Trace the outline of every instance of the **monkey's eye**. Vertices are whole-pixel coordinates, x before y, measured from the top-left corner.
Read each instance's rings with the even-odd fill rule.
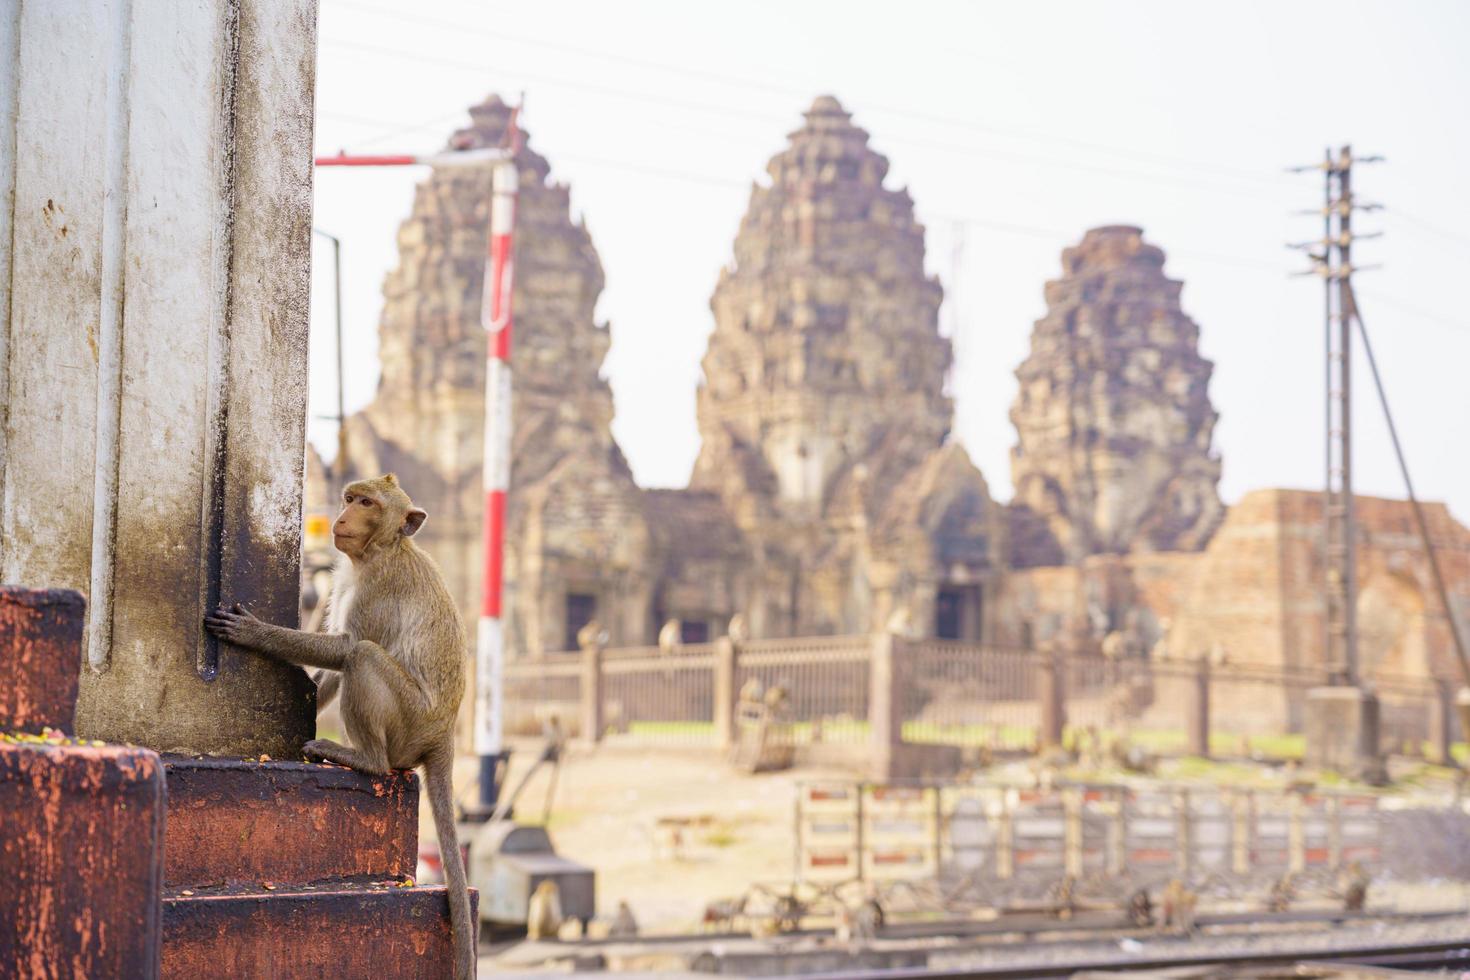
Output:
[[[366,507],[370,507],[374,506],[374,501],[369,498],[363,497],[364,498],[359,498],[362,505]]]

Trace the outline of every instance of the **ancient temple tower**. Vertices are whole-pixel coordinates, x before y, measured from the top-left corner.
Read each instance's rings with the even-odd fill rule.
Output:
[[[953,410],[942,389],[952,350],[936,328],[942,288],[924,272],[924,237],[907,190],[883,187],[888,164],[835,98],[817,98],[785,148],[768,163],[770,187],[755,187],[734,244],[734,261],[720,275],[711,303],[715,321],[696,404],[702,447],[690,485],[719,493],[755,552],[751,625],[760,634],[866,629],[883,619],[894,599],[877,592],[914,587],[913,577],[883,560],[871,536],[900,483],[943,446]],[[984,482],[965,458],[966,493],[989,504]]]
[[[1224,516],[1217,488],[1221,464],[1210,443],[1217,416],[1206,391],[1213,366],[1198,353],[1198,327],[1180,307],[1181,284],[1164,277],[1164,251],[1145,242],[1138,227],[1111,226],[1088,230],[1081,243],[1062,252],[1063,276],[1045,285],[1048,313],[1034,324],[1030,354],[1016,371],[1020,389],[1010,413],[1018,438],[1012,453],[1014,557],[1020,564],[1047,564],[1092,554],[1201,549]]]
[[[705,379],[696,404],[703,449],[695,468],[694,485],[719,485],[737,459],[744,490],[768,498],[782,507],[819,511],[837,473],[857,459],[868,458],[884,444],[903,445],[914,463],[940,444],[950,424],[951,407],[941,388],[952,353],[936,327],[942,289],[923,270],[924,240],[907,191],[883,188],[888,161],[868,147],[868,136],[833,97],[817,98],[785,149],[769,162],[770,188],[755,187],[734,245],[734,262],[721,272],[711,303],[716,325],[703,363]]]
[[[488,167],[435,169],[416,190],[412,212],[398,231],[399,265],[386,279],[380,332],[381,384],[373,403],[348,421],[350,462],[356,474],[394,470],[431,516],[419,538],[439,562],[469,622],[473,622],[479,593],[485,335],[480,322],[491,172]],[[614,523],[640,521],[634,483],[610,430],[613,408],[611,391],[598,372],[610,343],[607,325],[594,322],[594,307],[603,286],[603,271],[586,226],[571,219],[568,187],[548,181],[549,163],[527,145],[517,155],[520,176],[514,279],[515,332],[514,341],[513,464],[507,559],[509,629],[534,628],[537,614],[517,615],[518,589],[547,572],[548,556],[523,553],[526,542],[546,543],[525,524],[535,508],[548,506],[538,486],[573,459],[591,511]],[[502,145],[511,109],[493,96],[470,109],[471,125],[450,137],[449,146],[459,149]],[[622,506],[592,506],[599,493],[623,500]]]

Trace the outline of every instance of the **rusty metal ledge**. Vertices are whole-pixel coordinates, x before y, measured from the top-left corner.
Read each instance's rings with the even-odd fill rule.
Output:
[[[0,744],[0,976],[49,977],[74,976],[152,978],[158,974],[165,782],[158,756],[146,749],[51,744]]]
[[[168,795],[165,856],[165,883],[172,888],[219,885],[232,882],[290,884],[360,876],[387,878],[413,875],[417,863],[418,781],[413,772],[398,772],[376,778],[339,766],[306,763],[164,756]]]
[[[244,893],[234,890],[217,894],[167,897],[163,902],[163,977],[251,977],[412,978],[436,980],[452,975],[452,942],[446,895],[442,887],[367,887]]]
[[[41,590],[0,585],[0,731],[40,732],[45,726],[66,733],[72,732],[78,691],[85,623],[85,601],[78,591],[61,589]]]

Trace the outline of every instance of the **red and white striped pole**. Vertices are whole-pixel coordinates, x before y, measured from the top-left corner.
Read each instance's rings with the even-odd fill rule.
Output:
[[[512,157],[496,164],[493,176],[489,243],[482,300],[482,322],[487,333],[483,483],[485,493],[482,604],[477,637],[475,749],[481,760],[480,801],[483,808],[493,808],[498,800],[498,773],[503,755],[503,685],[504,645],[502,611],[506,499],[509,488],[512,438],[510,353],[512,336],[513,236],[518,185],[517,169]]]
[[[484,492],[484,561],[481,608],[477,634],[474,748],[481,760],[480,804],[487,815],[497,803],[499,770],[503,757],[503,677],[504,647],[502,615],[505,508],[509,483],[512,436],[510,355],[513,276],[513,240],[518,179],[514,156],[519,141],[515,114],[511,114],[508,148],[485,148],[420,155],[325,156],[316,158],[316,165],[363,167],[424,165],[440,167],[493,164],[489,243],[481,303],[481,323],[487,334],[483,484]]]

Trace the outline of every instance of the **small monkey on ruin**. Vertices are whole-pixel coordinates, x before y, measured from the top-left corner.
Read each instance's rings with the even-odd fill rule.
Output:
[[[467,980],[475,975],[478,923],[472,920],[464,867],[454,825],[452,777],[454,723],[465,688],[465,638],[458,611],[433,560],[411,540],[426,518],[390,473],[377,479],[353,482],[343,492],[343,508],[332,527],[334,544],[341,555],[334,570],[326,634],[309,633],[265,623],[239,605],[215,610],[205,618],[206,629],[226,641],[294,665],[317,668],[318,712],[340,693],[342,718],[351,746],[317,738],[305,744],[304,755],[380,776],[396,769],[422,768],[440,845],[455,943],[455,978]]]
[[[527,922],[527,938],[531,940],[548,939],[557,939],[563,920],[558,886],[554,880],[548,878],[540,881],[534,890],[528,901]]]

